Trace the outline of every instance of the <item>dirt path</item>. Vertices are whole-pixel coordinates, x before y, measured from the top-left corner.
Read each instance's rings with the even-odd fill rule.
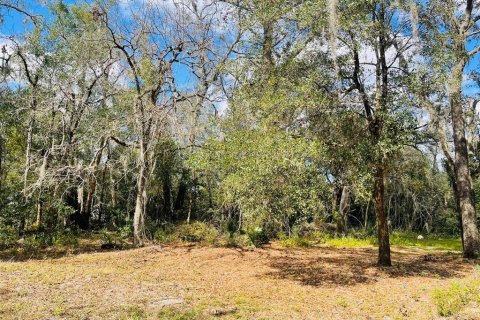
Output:
[[[461,278],[472,277],[473,265],[466,263],[457,255],[445,253],[430,253],[417,249],[393,249],[394,265],[391,269],[380,269],[374,266],[377,251],[373,248],[355,249],[315,248],[309,249],[286,249],[273,246],[252,251],[236,249],[195,247],[161,247],[155,246],[136,250],[91,253],[46,260],[31,260],[20,262],[0,262],[0,319],[155,319],[162,318],[192,319],[228,318],[237,319],[436,319],[436,309],[431,300],[431,289],[444,287]]]

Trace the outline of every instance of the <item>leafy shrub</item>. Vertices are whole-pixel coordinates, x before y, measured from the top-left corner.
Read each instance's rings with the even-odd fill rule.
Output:
[[[0,224],[0,248],[2,247],[6,247],[10,246],[14,244],[18,238],[17,233],[15,228],[11,226],[1,226]]]
[[[77,235],[70,232],[66,233],[60,233],[52,236],[52,243],[55,245],[73,246],[77,246],[79,243],[78,237]]]
[[[265,232],[264,228],[258,227],[253,227],[245,230],[245,232],[254,246],[260,246],[269,242],[269,237],[267,233],[268,232]]]
[[[54,239],[53,235],[45,233],[42,232],[25,237],[23,244],[23,246],[26,250],[31,251],[32,251],[50,246],[54,245]]]
[[[166,224],[160,227],[154,231],[154,239],[161,243],[166,243],[178,241],[195,242],[205,242],[209,244],[216,244],[218,239],[220,235],[218,231],[211,225],[203,222],[195,221],[195,222],[188,224],[187,223],[178,225]]]
[[[159,242],[162,243],[166,243],[171,242],[175,240],[174,231],[175,233],[175,226],[172,224],[168,223],[163,225],[154,231],[154,239]]]
[[[218,231],[212,226],[208,224],[203,222],[196,221],[189,224],[185,224],[179,225],[175,231],[175,235],[177,239],[184,241],[191,242],[205,242],[211,244],[215,244],[217,239],[219,235]]]
[[[129,238],[133,236],[133,225],[130,223],[128,223],[123,226],[119,228],[119,233],[121,237],[121,238],[125,239]]]
[[[223,244],[226,247],[249,247],[253,246],[253,244],[249,237],[245,234],[236,233],[232,234],[227,235],[229,236],[224,237],[225,240]]]
[[[326,242],[330,237],[329,233],[322,232],[318,231],[316,231],[306,235],[306,239],[311,242],[309,243],[316,244],[322,244]]]
[[[282,246],[287,247],[307,247],[311,246],[311,244],[306,238],[298,236],[290,236],[292,237],[285,236],[281,236],[280,238],[280,242]]]
[[[231,219],[222,224],[222,232],[226,233],[231,237],[233,237],[236,232],[238,228],[238,222],[234,221]]]
[[[101,242],[101,248],[104,249],[121,249],[122,247],[122,243],[117,242],[117,240],[113,235],[109,234],[105,233]]]

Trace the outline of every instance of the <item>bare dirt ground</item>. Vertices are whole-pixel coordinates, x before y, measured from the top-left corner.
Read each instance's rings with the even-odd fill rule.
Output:
[[[0,260],[0,319],[269,319],[438,319],[437,310],[431,298],[432,289],[445,287],[455,281],[467,281],[474,275],[474,265],[465,261],[457,254],[400,248],[393,249],[394,266],[388,269],[375,267],[376,248],[347,249],[331,248],[287,249],[272,245],[264,248],[252,250],[193,246],[152,246],[140,249],[75,254],[63,257],[17,261]],[[454,319],[480,319],[480,308]]]

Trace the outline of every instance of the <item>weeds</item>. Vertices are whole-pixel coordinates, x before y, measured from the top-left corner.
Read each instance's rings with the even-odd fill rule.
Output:
[[[174,308],[165,308],[160,311],[158,315],[158,319],[163,320],[190,320],[199,319],[199,317],[198,313],[192,310],[188,311],[185,311]]]
[[[433,300],[437,307],[440,316],[452,316],[461,312],[464,307],[471,303],[480,302],[480,278],[467,284],[454,283],[449,287],[445,289],[435,289],[433,292]]]
[[[310,247],[311,245],[310,241],[308,239],[298,236],[286,237],[288,236],[281,236],[280,239],[280,244],[285,247]]]

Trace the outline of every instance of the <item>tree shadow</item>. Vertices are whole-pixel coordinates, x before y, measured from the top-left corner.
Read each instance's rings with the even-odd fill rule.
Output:
[[[30,260],[37,260],[58,259],[70,256],[92,253],[104,253],[118,251],[131,250],[135,248],[130,244],[122,244],[121,246],[102,248],[102,244],[92,243],[88,244],[75,246],[52,246],[31,248],[19,246],[11,247],[0,250],[0,261],[5,262],[22,262]]]
[[[438,278],[444,278],[459,277],[466,274],[472,268],[469,264],[464,262],[460,254],[444,253],[427,254],[423,252],[404,250],[392,252],[393,262],[392,267],[380,267],[376,266],[377,251],[373,249],[349,249],[329,248],[308,249],[301,253],[294,251],[283,254],[270,256],[269,266],[275,270],[266,275],[278,279],[286,279],[310,286],[353,286],[359,284],[373,283],[383,278],[421,277]]]

